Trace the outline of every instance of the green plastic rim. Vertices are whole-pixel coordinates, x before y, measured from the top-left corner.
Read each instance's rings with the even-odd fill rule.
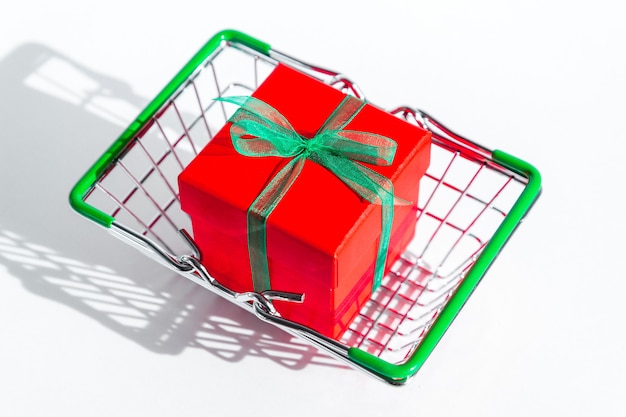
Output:
[[[183,85],[195,70],[225,42],[237,42],[265,55],[269,55],[270,47],[269,45],[243,33],[233,30],[224,30],[213,36],[190,60],[149,104],[120,136],[88,170],[79,180],[70,193],[69,199],[71,207],[80,214],[105,227],[110,228],[115,219],[111,216],[85,202],[85,198],[114,160],[118,158],[128,144],[143,127],[178,89]]]
[[[392,364],[362,350],[357,348],[350,348],[348,352],[350,358],[356,363],[370,370],[375,374],[393,384],[401,385],[405,383],[416,374],[441,339],[509,238],[541,193],[541,176],[539,172],[534,166],[503,151],[495,150],[492,154],[493,161],[526,178],[528,183],[509,212],[468,273],[442,311],[412,356],[404,364]]]
[[[527,184],[519,197],[487,245],[436,320],[416,350],[407,361],[401,364],[393,364],[357,348],[348,348],[348,359],[394,385],[402,385],[416,374],[441,339],[509,238],[539,196],[541,189],[541,177],[537,169],[528,163],[502,151],[495,150],[490,154],[493,161],[527,179]],[[225,42],[232,42],[244,45],[268,57],[271,49],[269,45],[243,33],[233,30],[225,30],[218,33],[209,40],[172,79],[128,127],[78,181],[71,191],[69,198],[70,204],[79,214],[109,229],[116,219],[89,204],[84,199],[133,139],[188,79],[200,65],[204,62]]]

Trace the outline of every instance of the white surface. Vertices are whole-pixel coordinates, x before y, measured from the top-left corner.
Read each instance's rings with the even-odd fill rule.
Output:
[[[625,230],[622,199],[624,178],[626,70],[624,11],[621,2],[472,2],[361,1],[357,2],[318,1],[306,7],[297,2],[258,1],[218,2],[40,1],[23,0],[0,15],[0,295],[0,416],[184,416],[231,415],[260,410],[262,415],[373,415],[517,416],[540,415],[625,415],[626,364],[622,301],[626,286],[621,265]],[[411,385],[393,389],[341,366],[310,348],[290,344],[282,333],[170,273],[72,212],[66,198],[73,183],[121,131],[120,119],[80,104],[94,86],[79,80],[54,91],[38,88],[35,74],[47,57],[73,63],[115,97],[142,107],[213,33],[225,28],[237,28],[271,44],[275,48],[314,63],[342,71],[358,82],[372,101],[384,106],[407,104],[423,108],[459,132],[491,148],[503,149],[536,165],[543,174],[545,192]],[[114,310],[115,302],[134,300],[136,309]],[[98,305],[96,292],[116,291]],[[151,311],[155,314],[135,317],[137,311]],[[85,287],[88,278],[97,286]],[[124,117],[133,117],[133,106]]]

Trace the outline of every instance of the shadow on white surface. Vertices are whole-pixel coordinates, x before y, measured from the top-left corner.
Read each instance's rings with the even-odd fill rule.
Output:
[[[25,43],[0,61],[0,119],[2,147],[0,155],[0,189],[3,195],[0,210],[0,263],[33,294],[55,301],[91,318],[107,328],[153,352],[175,355],[190,347],[203,349],[227,361],[238,361],[248,356],[263,357],[291,369],[300,369],[309,365],[342,366],[316,349],[257,319],[247,312],[214,295],[155,263],[83,219],[70,209],[67,197],[73,184],[148,101],[136,95],[127,84],[93,71],[43,45]],[[54,326],[43,318],[42,325]]]

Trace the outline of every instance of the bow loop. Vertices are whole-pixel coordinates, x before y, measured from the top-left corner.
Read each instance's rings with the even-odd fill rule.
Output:
[[[319,139],[320,144],[331,152],[339,154],[348,159],[352,160],[380,166],[388,166],[392,164],[397,146],[395,142],[387,137],[380,135],[367,132],[348,130],[329,130],[317,135]]]
[[[241,96],[234,96],[230,97],[222,97],[215,100],[235,104],[240,106],[230,119],[231,124],[231,135],[234,147],[242,155],[255,157],[274,156],[291,157],[301,153],[304,145],[302,137],[296,132],[286,118],[271,106],[264,102],[253,97]]]

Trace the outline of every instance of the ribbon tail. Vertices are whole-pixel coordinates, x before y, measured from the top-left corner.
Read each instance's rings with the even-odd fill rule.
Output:
[[[384,276],[391,235],[394,214],[393,195],[387,195],[382,199],[381,212],[381,233],[378,250],[375,267],[373,285],[373,291],[379,288],[382,282]]]
[[[368,168],[345,158],[327,153],[312,153],[310,158],[328,169],[357,194],[371,203],[381,205],[381,233],[375,267],[373,290],[375,290],[381,285],[385,269],[393,221],[395,204],[411,204],[395,197],[393,184],[391,180]]]
[[[394,189],[392,181],[376,172],[357,163],[351,162],[352,168],[335,174],[349,187],[358,194],[372,203],[381,205],[381,232],[375,266],[373,284],[373,291],[377,290],[382,283],[386,266],[394,215],[394,205],[399,204],[411,204],[404,200],[397,198],[394,194]]]
[[[253,285],[255,292],[262,292],[270,289],[269,261],[267,255],[267,240],[266,225],[268,217],[295,181],[304,166],[305,158],[299,157],[293,159],[281,169],[265,188],[261,192],[249,208],[247,213],[248,241],[249,254]]]

